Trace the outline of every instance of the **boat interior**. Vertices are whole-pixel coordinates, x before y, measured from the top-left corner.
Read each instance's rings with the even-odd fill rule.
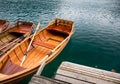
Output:
[[[9,25],[9,21],[4,20],[0,20],[0,33],[1,33],[6,30]]]
[[[58,45],[67,37],[68,37],[70,32],[71,32],[72,28],[72,24],[73,24],[72,22],[64,21],[65,20],[56,19],[53,23],[53,24],[48,25],[47,28],[43,29],[36,34],[33,41],[31,46],[28,52],[26,52],[26,48],[27,49],[29,44],[31,40],[30,38],[26,40],[19,45],[10,52],[11,53],[6,54],[6,56],[1,60],[0,61],[0,74],[7,75],[11,75],[18,72],[22,71],[29,68],[29,69],[35,66],[40,65],[40,61]],[[23,59],[24,54],[25,56],[26,54],[26,58],[22,66],[20,66],[21,63]],[[67,23],[68,25],[68,26],[66,25]]]
[[[13,30],[9,31],[10,32],[20,33],[24,34],[28,32],[29,33],[30,31],[31,33],[34,27],[34,24],[31,22],[19,21],[18,22],[17,21],[15,25],[14,23],[15,27]]]
[[[17,43],[23,40],[25,37],[24,35],[32,32],[33,28],[33,23],[25,22],[18,21],[17,23],[12,26],[11,27],[8,31],[5,32],[0,34],[0,57],[10,49]],[[8,46],[6,45],[11,44]]]

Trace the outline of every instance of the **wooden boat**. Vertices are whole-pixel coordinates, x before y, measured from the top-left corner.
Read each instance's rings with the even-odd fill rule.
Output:
[[[28,45],[30,44],[32,36],[23,40],[21,43],[17,45],[8,52],[6,53],[2,59],[0,59],[0,83],[8,83],[15,82],[15,80],[19,80],[33,73],[38,69],[42,62],[45,57],[48,56],[46,59],[46,63],[48,64],[50,62],[61,52],[68,42],[71,37],[73,33],[73,29],[74,23],[72,21],[60,19],[57,18],[51,22],[44,28],[37,32],[36,35],[35,35],[29,50],[27,53],[26,50],[28,49]],[[24,56],[26,56],[26,58],[23,63],[22,66],[20,66],[22,61],[23,61]]]
[[[10,26],[9,25],[9,29],[7,31],[0,34],[0,58],[8,51],[15,45],[21,41],[26,37],[30,35],[34,27],[34,24],[32,22],[18,21],[16,22],[14,22],[16,23]]]
[[[5,20],[1,20],[0,18],[0,33],[1,33],[7,30],[7,29],[9,25],[9,21]]]

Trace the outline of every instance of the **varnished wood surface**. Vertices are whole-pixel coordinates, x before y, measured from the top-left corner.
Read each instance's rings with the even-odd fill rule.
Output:
[[[10,27],[8,31],[7,29],[7,31],[0,34],[0,57],[1,57],[8,51],[18,43],[24,39],[25,37],[29,36],[32,31],[34,27],[34,24],[31,22],[18,21],[17,23],[16,21],[15,25],[14,23],[12,27],[11,25],[11,29]]]
[[[5,32],[7,30],[9,25],[9,21],[5,20],[1,20],[0,18],[0,33]]]
[[[36,71],[38,67],[39,67],[41,63],[40,61],[48,54],[57,46],[61,43],[64,39],[69,38],[51,54],[50,55],[47,59],[47,63],[49,63],[51,61],[60,53],[67,43],[72,35],[73,31],[73,26],[70,27],[71,31],[70,30],[69,35],[65,35],[65,34],[60,32],[60,34],[58,31],[54,31],[54,32],[48,29],[49,28],[49,24],[48,26],[39,31],[35,36],[35,37],[31,46],[28,52],[26,52],[26,50],[29,44],[32,37],[32,36],[27,38],[23,41],[17,45],[7,53],[6,53],[2,59],[0,59],[0,74],[7,75],[7,76],[1,79],[0,78],[0,82],[9,82],[15,80],[16,80],[23,77],[28,75]],[[26,55],[26,58],[22,66],[20,66],[21,63],[23,59],[24,55]],[[62,25],[61,24],[62,28],[66,28],[66,26]],[[60,19],[61,21],[63,20],[61,19]],[[57,24],[56,27],[58,27]],[[60,26],[59,28],[61,29]],[[10,66],[12,67],[9,67]]]

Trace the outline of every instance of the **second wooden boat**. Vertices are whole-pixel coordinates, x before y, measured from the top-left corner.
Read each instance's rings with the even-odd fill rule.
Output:
[[[34,27],[34,24],[31,22],[21,21],[17,21],[15,24],[11,25],[7,31],[0,34],[0,57],[1,57],[14,46],[25,38],[30,35]]]
[[[0,83],[8,83],[15,82],[15,80],[19,80],[35,72],[39,67],[45,59],[46,56],[46,63],[48,63],[52,61],[63,49],[66,45],[71,37],[73,33],[73,29],[74,23],[72,21],[60,19],[55,19],[55,20],[49,23],[48,26],[39,31],[35,36],[33,41],[28,52],[26,52],[31,41],[32,36],[28,38],[27,38],[8,52],[6,53],[2,59],[0,59]],[[24,58],[24,56],[26,56],[25,59]],[[24,61],[22,60],[24,59]],[[21,64],[22,62],[22,66]]]
[[[0,33],[5,32],[7,29],[9,25],[9,21],[0,19]]]

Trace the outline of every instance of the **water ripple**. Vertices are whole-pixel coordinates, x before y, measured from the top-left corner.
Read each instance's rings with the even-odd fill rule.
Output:
[[[55,18],[62,18],[70,20],[73,20],[75,23],[75,32],[66,48],[63,51],[51,64],[52,65],[48,65],[48,69],[45,71],[44,75],[49,74],[46,76],[53,76],[53,74],[56,69],[60,63],[64,60],[71,61],[77,63],[86,65],[103,69],[110,70],[115,67],[116,71],[120,72],[120,51],[120,22],[120,0],[28,0],[30,1],[24,0],[0,0],[0,18],[2,19],[6,19],[12,22],[19,20],[33,21],[36,25],[39,20],[41,23],[41,28],[47,25],[48,23],[49,22]],[[57,67],[48,73],[48,72],[51,67],[49,66],[52,66]]]

